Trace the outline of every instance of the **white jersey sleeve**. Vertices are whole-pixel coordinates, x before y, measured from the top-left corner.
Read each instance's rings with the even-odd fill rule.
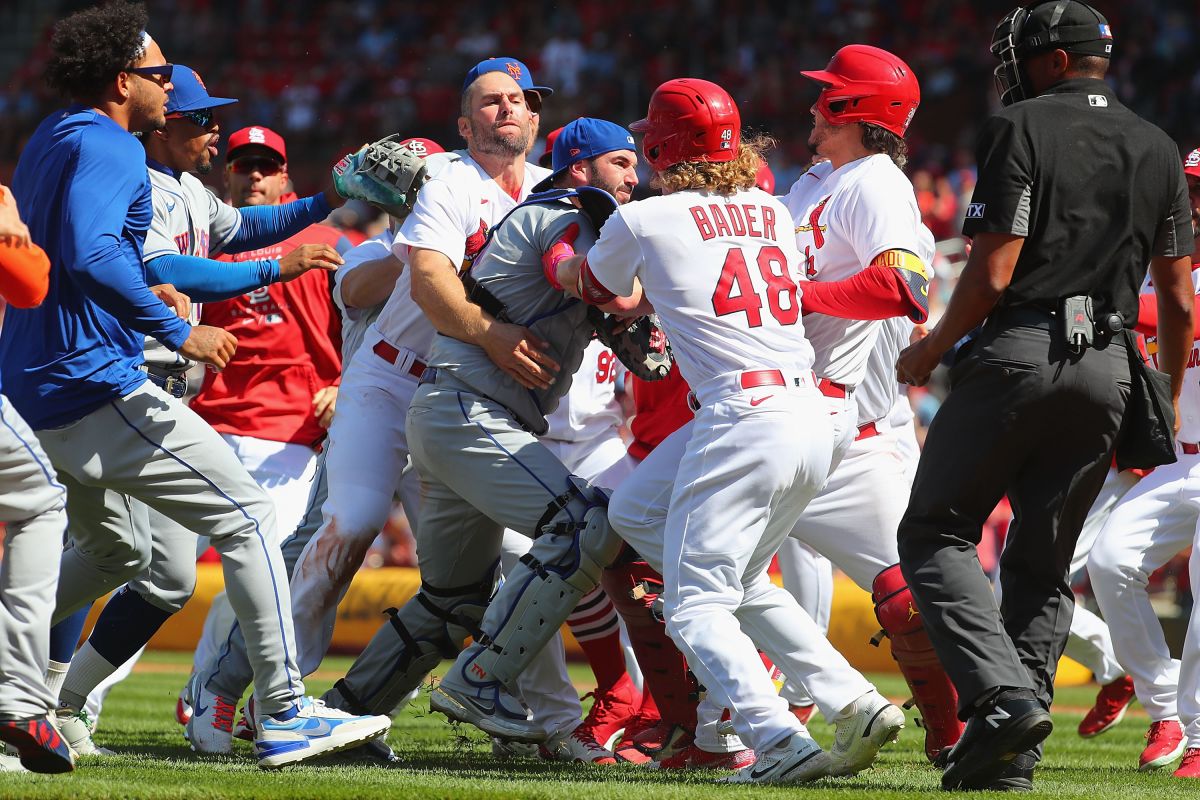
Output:
[[[897,198],[911,197],[915,209],[915,197],[910,183],[900,170],[877,170],[871,177],[871,182],[860,181],[851,185],[847,202],[834,210],[860,264],[865,268],[875,256],[892,249],[906,250],[918,256],[927,267],[931,268],[934,254],[934,244],[931,233],[921,224],[915,224],[912,215],[898,210]],[[907,210],[908,203],[901,203],[898,208]]]
[[[633,291],[635,279],[644,262],[640,244],[619,209],[611,215],[602,228],[600,238],[587,254],[586,261],[589,271],[605,288],[619,296],[629,296]]]
[[[342,294],[343,281],[348,274],[365,263],[383,258],[392,253],[393,234],[389,231],[385,231],[379,235],[365,241],[343,254],[344,263],[334,273],[332,294],[334,302],[346,320],[355,320],[372,309],[362,309],[347,305]]]
[[[208,202],[209,210],[210,252],[215,254],[222,252],[229,242],[240,230],[242,219],[240,212],[236,209],[220,200],[211,189],[204,187]]]
[[[466,239],[476,231],[470,230],[469,211],[472,206],[471,197],[456,197],[452,188],[444,179],[434,179],[422,187],[412,213],[407,217],[396,238],[396,246],[404,245],[405,252],[397,251],[398,256],[406,255],[406,248],[415,247],[437,251],[444,255],[456,266],[462,263],[465,255]],[[465,185],[459,190],[462,194],[473,195],[472,186]],[[477,229],[479,219],[476,215],[474,221]]]

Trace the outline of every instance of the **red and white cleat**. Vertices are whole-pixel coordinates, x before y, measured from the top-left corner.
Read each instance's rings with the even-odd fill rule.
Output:
[[[1146,735],[1147,744],[1140,757],[1139,770],[1145,772],[1162,768],[1180,757],[1185,749],[1182,727],[1178,720],[1163,720],[1152,723]]]
[[[590,730],[582,723],[572,731],[564,735],[555,734],[549,737],[538,749],[539,756],[545,760],[590,763],[601,765],[613,765],[618,762],[612,751],[606,748],[593,737]]]
[[[1174,771],[1173,776],[1181,778],[1200,778],[1200,748],[1188,748],[1185,752],[1180,766]]]
[[[668,769],[739,770],[755,763],[756,757],[752,749],[744,749],[732,752],[715,753],[702,750],[693,743],[672,756],[651,764],[651,768]]]
[[[175,708],[175,720],[182,726],[186,726],[191,718],[193,713],[193,709],[191,704],[190,687],[191,681],[189,677],[188,683],[179,691]]]
[[[606,748],[637,718],[642,701],[641,693],[634,684],[630,676],[626,673],[607,691],[601,694],[593,694],[594,701],[581,726],[588,731],[598,744]]]
[[[640,719],[632,723],[613,750],[619,761],[637,764],[648,764],[652,761],[670,757],[692,743],[694,735],[679,725],[658,719],[644,721]]]
[[[1098,693],[1094,704],[1079,725],[1078,732],[1081,737],[1091,738],[1107,731],[1122,720],[1130,704],[1135,697],[1133,679],[1128,676],[1124,676],[1103,686]]]

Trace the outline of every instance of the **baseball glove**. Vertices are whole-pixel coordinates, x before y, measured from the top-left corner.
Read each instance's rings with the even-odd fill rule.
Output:
[[[395,134],[375,142],[365,145],[356,152],[344,157],[331,170],[336,191],[344,198],[362,200],[378,207],[395,217],[402,219],[411,211],[420,188],[428,178],[425,161],[407,147],[399,144],[399,136]]]
[[[612,350],[633,375],[645,381],[656,381],[665,378],[670,371],[673,361],[669,343],[654,314],[633,319],[605,314],[592,307],[590,318],[598,339]]]

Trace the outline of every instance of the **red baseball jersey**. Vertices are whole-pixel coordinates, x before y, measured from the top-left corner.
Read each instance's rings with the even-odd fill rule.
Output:
[[[666,438],[694,417],[686,399],[691,389],[680,374],[677,365],[673,365],[667,377],[658,381],[649,382],[641,380],[629,373],[627,379],[632,388],[635,410],[630,426],[634,439],[629,448],[629,454],[641,461]]]
[[[275,283],[230,300],[204,304],[200,322],[225,329],[238,338],[237,353],[222,372],[206,371],[201,391],[192,401],[192,408],[219,432],[315,447],[325,434],[313,413],[312,400],[316,391],[341,381],[340,318],[332,302],[328,273],[314,269],[288,283]],[[343,234],[333,228],[317,223],[276,245],[223,258],[234,261],[278,259],[303,244],[336,244]]]

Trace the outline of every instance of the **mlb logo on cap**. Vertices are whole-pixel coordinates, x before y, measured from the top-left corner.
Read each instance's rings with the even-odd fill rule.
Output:
[[[1109,39],[1113,38],[1112,36],[1111,27],[1107,24],[1099,24],[1100,38],[1105,39]]]

